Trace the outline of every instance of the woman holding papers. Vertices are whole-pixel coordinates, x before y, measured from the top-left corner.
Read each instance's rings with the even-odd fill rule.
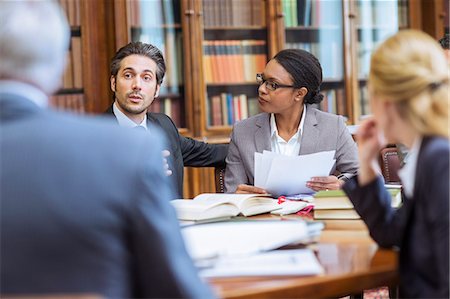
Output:
[[[380,246],[387,247],[395,246],[400,248],[399,270],[400,276],[400,298],[449,298],[449,157],[450,153],[449,140],[449,67],[442,49],[431,37],[422,32],[411,30],[403,30],[385,41],[372,55],[369,82],[370,102],[374,117],[361,125],[357,135],[360,165],[358,176],[351,179],[344,185],[344,189],[352,201],[356,210],[367,225],[373,238]],[[384,186],[384,182],[374,165],[380,150],[383,146],[382,133],[389,143],[401,143],[408,147],[410,151],[408,162],[399,172],[403,187],[403,205],[397,210],[391,209],[391,199]]]
[[[266,193],[264,189],[253,186],[255,178],[254,168],[255,153],[261,153],[265,150],[289,156],[295,156],[315,153],[325,151],[335,151],[334,158],[336,162],[328,176],[315,177],[308,181],[307,186],[315,191],[329,189],[339,189],[344,181],[355,174],[358,166],[357,159],[357,148],[346,126],[343,117],[317,110],[310,105],[320,103],[323,98],[319,91],[322,81],[322,69],[318,59],[308,52],[296,49],[288,49],[280,52],[267,63],[263,73],[257,75],[256,79],[259,84],[259,107],[262,113],[244,120],[235,124],[232,134],[227,159],[227,166],[225,176],[225,191],[241,193]]]

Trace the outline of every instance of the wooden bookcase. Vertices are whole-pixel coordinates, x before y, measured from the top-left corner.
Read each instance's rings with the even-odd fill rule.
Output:
[[[66,14],[71,28],[71,39],[70,50],[67,56],[67,66],[66,71],[63,77],[63,87],[50,100],[50,105],[54,108],[60,110],[68,110],[77,113],[99,113],[103,112],[110,102],[109,83],[109,58],[115,50],[112,45],[114,32],[110,30],[110,25],[113,21],[111,4],[107,1],[63,0],[58,0],[62,8]]]
[[[155,44],[163,51],[167,64],[167,72],[159,100],[151,106],[152,111],[165,112],[172,117],[183,135],[213,143],[228,142],[233,122],[257,112],[254,102],[257,94],[256,73],[261,71],[266,61],[282,49],[289,47],[299,47],[314,52],[321,62],[324,70],[324,82],[322,90],[327,98],[318,108],[347,116],[348,125],[358,123],[361,116],[368,112],[365,88],[368,67],[367,60],[375,45],[386,36],[404,28],[422,29],[439,40],[448,29],[448,0],[387,0],[377,1],[355,0],[195,0],[60,0],[71,21],[72,35],[72,63],[65,80],[68,84],[58,93],[57,97],[75,94],[80,100],[71,100],[77,104],[72,107],[59,98],[53,101],[61,108],[101,114],[113,101],[109,85],[109,63],[116,50],[131,41],[141,40]],[[192,197],[202,192],[215,192],[213,169],[186,168],[184,197]]]

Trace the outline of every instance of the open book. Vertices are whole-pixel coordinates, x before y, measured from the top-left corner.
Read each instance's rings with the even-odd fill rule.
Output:
[[[176,210],[178,219],[181,220],[206,221],[214,219],[224,219],[236,216],[240,214],[244,216],[250,216],[269,212],[281,208],[281,206],[277,204],[276,200],[272,199],[270,195],[252,194],[236,194],[214,193],[205,193],[197,196],[192,200],[180,199],[172,200],[171,203]]]

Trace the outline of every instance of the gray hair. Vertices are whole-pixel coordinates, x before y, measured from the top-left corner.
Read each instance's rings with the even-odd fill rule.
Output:
[[[47,94],[51,94],[59,87],[66,60],[66,55],[70,38],[70,29],[65,16],[58,4],[52,0],[24,0],[20,1],[0,1],[0,79],[7,79],[18,80],[34,84]]]

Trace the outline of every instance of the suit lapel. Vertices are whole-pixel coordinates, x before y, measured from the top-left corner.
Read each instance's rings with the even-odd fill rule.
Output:
[[[315,113],[315,109],[311,109],[307,104],[306,107],[306,115],[301,138],[300,148],[299,155],[308,154],[315,152],[317,147],[319,132],[318,124]]]
[[[265,150],[271,150],[270,137],[270,114],[265,113],[260,115],[261,116],[257,118],[255,122],[256,128],[254,136],[255,140],[255,144],[257,152],[262,152]]]

